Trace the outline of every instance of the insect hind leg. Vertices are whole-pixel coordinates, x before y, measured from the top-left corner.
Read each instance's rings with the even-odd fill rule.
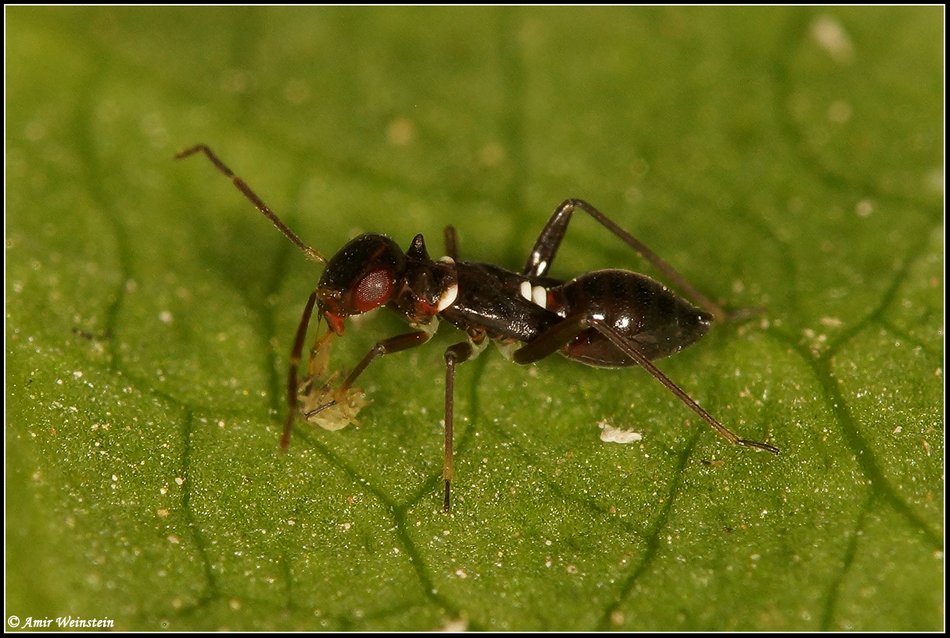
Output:
[[[610,326],[600,320],[591,319],[589,324],[639,365],[646,370],[672,393],[705,421],[721,436],[734,445],[765,451],[775,454],[779,454],[779,449],[769,444],[741,438],[723,425],[705,410],[682,389],[671,380],[660,370],[628,340]]]
[[[700,292],[670,265],[642,242],[634,237],[589,203],[580,199],[569,199],[558,206],[538,237],[522,272],[526,277],[539,277],[545,275],[555,257],[574,212],[579,209],[586,213],[648,261],[696,304],[711,314],[717,320],[726,320],[729,316],[725,309]]]
[[[592,328],[613,344],[619,350],[647,371],[721,436],[734,445],[765,451],[775,454],[779,454],[779,449],[768,444],[741,438],[723,425],[703,408],[683,390],[654,365],[646,355],[637,348],[635,344],[604,322],[584,314],[575,314],[550,327],[531,342],[514,352],[513,359],[516,363],[525,364],[539,360],[559,350],[585,329]]]

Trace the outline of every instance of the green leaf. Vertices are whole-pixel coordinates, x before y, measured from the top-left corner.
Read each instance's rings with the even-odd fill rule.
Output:
[[[7,611],[10,630],[65,618],[111,621],[116,630],[231,630],[617,629],[652,630],[941,630],[943,621],[943,14],[941,8],[803,9],[432,9],[12,8],[7,11]],[[360,414],[361,426],[330,433],[298,425],[289,454],[277,454],[288,354],[302,307],[319,274],[203,157],[172,162],[176,150],[207,142],[309,243],[330,254],[359,231],[386,232],[404,246],[420,231],[437,253],[444,224],[458,227],[463,256],[518,269],[553,207],[569,196],[588,199],[668,260],[701,290],[737,307],[766,307],[753,322],[717,326],[702,342],[658,365],[737,434],[780,446],[778,457],[730,447],[642,370],[598,370],[555,358],[524,369],[489,351],[458,369],[454,511],[441,513],[443,351],[462,337],[447,325],[429,346],[378,360],[360,379],[373,403]],[[650,269],[589,218],[574,221],[554,268],[556,277],[607,267]],[[332,355],[335,368],[349,370],[375,340],[406,330],[395,318],[380,314],[351,324]],[[597,423],[603,420],[644,435],[636,445],[604,444]]]

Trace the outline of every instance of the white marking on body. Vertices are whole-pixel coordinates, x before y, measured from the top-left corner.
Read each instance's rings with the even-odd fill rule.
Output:
[[[547,290],[542,286],[532,286],[529,281],[522,281],[519,288],[521,296],[525,299],[541,307],[546,309],[547,305]]]
[[[529,281],[526,280],[521,282],[520,287],[520,293],[523,298],[529,301],[533,300],[532,299],[532,290],[531,285]]]
[[[547,296],[547,290],[541,286],[534,286],[532,290],[532,301],[537,305],[543,308],[546,308]]]
[[[547,260],[542,260],[539,252],[533,252],[531,256],[531,260],[534,265],[534,270],[535,274],[539,275],[543,275],[547,269],[548,265]]]
[[[456,301],[458,294],[458,284],[454,281],[443,290],[436,305],[437,312],[441,312],[450,306]],[[454,266],[456,262],[451,256],[443,256],[438,259],[438,263]],[[456,281],[457,275],[454,269],[452,279]]]
[[[455,301],[458,295],[458,285],[454,283],[446,288],[442,293],[436,307],[438,312],[440,312],[452,305]]]

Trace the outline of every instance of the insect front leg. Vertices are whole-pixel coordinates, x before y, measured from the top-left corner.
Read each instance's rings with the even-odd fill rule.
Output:
[[[379,357],[423,345],[431,338],[432,332],[418,330],[378,341],[363,358],[347,377],[341,386],[341,390],[349,388],[366,368],[371,363]]]
[[[340,385],[336,388],[331,390],[328,383],[321,388],[308,387],[303,396],[303,406],[300,411],[307,421],[328,430],[340,429],[353,422],[358,412],[366,403],[363,393],[352,387],[355,381],[371,362],[382,356],[422,345],[430,338],[432,333],[420,330],[384,339],[375,344]]]
[[[724,308],[701,293],[671,266],[654,252],[586,201],[578,199],[569,199],[559,205],[541,232],[531,252],[524,268],[522,274],[529,277],[541,277],[548,271],[567,230],[568,225],[575,210],[579,209],[585,212],[647,260],[699,306],[721,321],[729,317]]]
[[[295,338],[291,354],[288,373],[288,413],[279,446],[282,451],[288,449],[292,427],[296,417],[298,402],[298,368],[307,332],[318,293],[315,289],[309,297],[302,315]],[[314,356],[312,352],[311,357],[311,367]]]

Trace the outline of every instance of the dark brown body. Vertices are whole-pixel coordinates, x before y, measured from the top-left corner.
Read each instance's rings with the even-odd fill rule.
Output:
[[[375,358],[425,344],[435,331],[438,319],[445,319],[466,333],[467,339],[446,349],[444,467],[444,511],[449,511],[453,461],[454,382],[456,365],[475,356],[488,338],[501,344],[517,364],[532,363],[557,352],[580,363],[602,367],[641,366],[732,444],[778,453],[777,447],[738,437],[715,419],[652,364],[652,360],[673,354],[693,343],[707,332],[713,319],[727,316],[722,308],[695,289],[664,260],[586,201],[567,199],[556,210],[539,235],[521,273],[485,263],[458,261],[456,234],[451,226],[446,229],[447,257],[431,260],[421,234],[416,236],[405,253],[386,235],[364,234],[350,241],[329,260],[299,239],[262,200],[205,145],[198,144],[176,155],[179,159],[201,152],[293,243],[312,260],[327,265],[302,314],[291,353],[287,387],[289,410],[280,446],[286,450],[298,412],[307,420],[335,430],[351,422],[364,403],[353,383]],[[574,211],[584,212],[645,258],[705,310],[698,309],[650,277],[624,270],[592,271],[565,282],[547,276]],[[318,383],[330,338],[343,335],[345,318],[384,306],[403,318],[413,330],[378,341],[334,391],[328,391]],[[316,339],[310,353],[305,381],[298,383],[298,370],[313,312],[326,321],[330,331]],[[334,413],[320,424],[320,415]]]
[[[458,273],[458,298],[438,315],[464,331],[476,327],[485,331],[489,338],[500,341],[529,343],[571,315],[597,316],[634,344],[650,360],[673,354],[693,343],[707,333],[713,316],[696,308],[653,279],[638,273],[615,269],[590,272],[566,282],[540,277],[525,277],[490,264],[463,261],[456,264]],[[619,350],[596,329],[586,328],[561,347],[560,354],[590,366],[617,367],[636,365],[635,361]],[[545,307],[525,298],[521,293],[523,281],[546,290]]]

